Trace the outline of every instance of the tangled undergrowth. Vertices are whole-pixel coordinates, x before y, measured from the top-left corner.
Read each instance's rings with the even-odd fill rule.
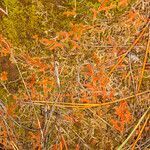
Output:
[[[150,38],[149,25],[150,5],[149,1],[139,0],[88,0],[78,1],[74,0],[54,1],[39,0],[35,1],[28,1],[4,0],[0,9],[1,24],[0,47],[0,149],[31,150],[115,150],[147,150],[150,148],[149,131],[149,121],[150,76]],[[5,11],[5,6],[9,11]],[[18,17],[20,21],[17,21]]]

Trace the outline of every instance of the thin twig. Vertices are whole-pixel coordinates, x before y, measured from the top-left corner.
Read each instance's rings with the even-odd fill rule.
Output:
[[[8,16],[7,6],[6,8],[6,12],[4,9],[0,8],[0,12],[4,13],[3,14]]]
[[[132,150],[134,150],[137,142],[138,142],[139,139],[145,127],[146,126],[150,116],[148,114],[148,118],[147,116],[146,120],[143,125],[138,135],[138,136],[133,144]]]
[[[149,25],[149,20],[148,22],[145,27],[144,27],[142,31],[138,37],[130,47],[127,51],[120,59],[116,64],[115,66],[114,64],[114,66],[110,71],[108,75],[111,75],[113,72],[124,59],[126,56],[133,48],[141,38],[145,32],[147,28]]]
[[[139,92],[141,85],[144,73],[147,59],[148,58],[148,54],[150,46],[150,37],[149,37],[146,50],[145,56],[142,69],[141,74],[139,81],[139,83],[138,87],[137,92]],[[150,36],[150,35],[149,34],[149,36]]]
[[[140,124],[148,113],[150,109],[150,107],[149,107],[142,116],[139,120],[137,124],[129,135],[123,143],[119,146],[117,150],[122,150],[122,149],[131,137],[134,133]]]
[[[150,90],[146,91],[130,96],[125,98],[118,99],[110,102],[109,102],[97,104],[89,103],[86,104],[82,103],[72,103],[58,102],[60,103],[53,102],[37,101],[33,101],[34,104],[43,105],[45,105],[45,103],[50,105],[54,105],[58,107],[63,107],[68,108],[66,107],[71,108],[85,108],[100,107],[105,106],[117,103],[123,101],[131,99],[135,97],[135,96],[139,96],[141,95],[150,93]],[[25,102],[25,104],[28,104],[28,102]]]

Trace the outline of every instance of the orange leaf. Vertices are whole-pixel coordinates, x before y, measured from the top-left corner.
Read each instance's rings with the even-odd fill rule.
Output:
[[[67,11],[62,14],[66,15],[67,17],[72,16],[76,16],[76,12],[74,11]]]
[[[116,5],[114,4],[110,4],[110,6],[104,7],[99,10],[100,11],[108,11],[116,7]]]
[[[65,147],[66,150],[68,150],[68,147],[66,142],[62,134],[62,142]]]
[[[57,144],[55,144],[54,146],[53,144],[52,150],[58,150]]]
[[[91,101],[85,98],[81,98],[80,101],[84,103],[89,103]]]
[[[130,11],[128,15],[129,20],[128,18],[127,22],[131,22],[132,21],[136,18],[137,14],[136,12],[132,11]]]
[[[53,50],[55,50],[53,49],[59,48],[63,49],[64,48],[62,44],[57,42],[55,42],[53,46],[48,49]]]
[[[118,6],[127,6],[128,4],[128,0],[120,0],[120,3],[119,1]]]
[[[94,75],[94,70],[92,66],[93,65],[87,64],[88,72],[87,74],[91,76]]]
[[[1,51],[2,56],[8,56],[6,55],[10,54],[10,49],[6,48],[3,48]]]
[[[1,81],[7,81],[9,79],[7,77],[8,73],[4,71],[2,72],[0,77]]]
[[[96,88],[91,84],[90,84],[86,83],[88,84],[84,84],[82,85],[91,90],[93,90]]]
[[[62,41],[68,40],[69,36],[70,36],[69,32],[61,31],[57,33],[59,37],[59,40],[61,37]]]
[[[108,98],[107,97],[107,92],[105,88],[103,88],[102,93],[103,100],[104,99]]]
[[[75,150],[80,150],[79,144],[77,144]]]
[[[73,122],[73,118],[67,115],[65,116],[64,117],[65,120]]]
[[[117,130],[122,133],[124,130],[124,123],[118,122],[120,121],[114,120],[112,118],[111,122],[116,130]]]
[[[96,20],[98,12],[98,11],[93,8],[93,9],[90,10],[93,12],[93,20]]]
[[[63,150],[63,146],[64,146],[62,142],[62,140],[59,145],[60,149],[61,150]]]
[[[41,43],[42,43],[46,45],[50,45],[54,43],[55,41],[53,40],[49,40],[45,38],[42,38]]]
[[[32,38],[34,39],[38,39],[38,35],[33,35]]]
[[[99,6],[98,11],[101,11],[102,10],[105,5],[106,7],[106,3],[110,0],[104,0],[100,7]],[[99,0],[99,2],[100,2],[100,1]]]
[[[72,50],[76,49],[80,49],[81,47],[77,44],[78,43],[72,40],[70,40],[71,44],[73,45]]]

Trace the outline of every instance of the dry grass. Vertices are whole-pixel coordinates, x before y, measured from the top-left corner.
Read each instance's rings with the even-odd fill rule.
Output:
[[[111,4],[107,3],[96,9],[91,9],[92,17],[88,16],[83,19],[83,23],[72,23],[68,31],[63,31],[57,32],[55,37],[48,38],[41,37],[37,35],[33,36],[37,46],[41,46],[44,50],[24,52],[22,49],[11,46],[8,41],[4,36],[0,36],[1,57],[10,56],[5,58],[6,62],[1,62],[2,70],[1,69],[0,106],[0,149],[30,150],[28,149],[39,150],[107,150],[112,149],[123,150],[138,149],[147,150],[150,148],[149,135],[149,113],[150,83],[150,61],[149,57],[150,53],[149,18],[149,4],[147,1],[137,0],[129,7],[127,1],[120,1],[119,7],[125,13],[121,14],[117,13],[113,15],[115,12],[114,8],[116,4],[112,2]],[[78,13],[76,13],[77,5],[77,1],[75,1],[75,9],[71,12],[65,12],[66,17],[78,17]],[[17,79],[13,80],[13,76],[10,81],[7,71],[17,74]],[[17,55],[16,51],[21,52]],[[128,6],[124,8],[123,4]],[[8,64],[10,60],[12,64]],[[89,18],[92,20],[90,23]]]

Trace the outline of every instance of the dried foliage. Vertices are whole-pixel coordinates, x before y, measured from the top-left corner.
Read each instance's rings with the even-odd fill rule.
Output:
[[[1,21],[0,28],[1,33],[0,36],[0,149],[47,150],[107,150],[116,149],[120,150],[125,149],[141,149],[145,150],[149,149],[149,113],[150,109],[149,105],[150,91],[150,41],[149,28],[150,20],[149,15],[150,5],[148,1],[140,0],[85,0],[81,1],[73,0],[48,0],[28,0],[24,1],[20,0],[3,0],[0,4],[0,17]]]

